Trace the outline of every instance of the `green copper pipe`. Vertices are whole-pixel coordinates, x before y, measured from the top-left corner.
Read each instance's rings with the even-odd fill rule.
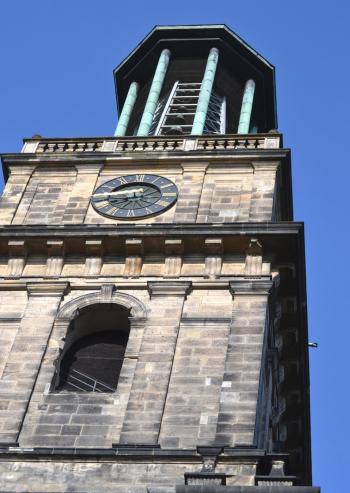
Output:
[[[248,134],[249,132],[250,122],[251,116],[254,97],[255,87],[255,83],[253,79],[249,79],[245,85],[241,108],[239,124],[237,134]]]
[[[151,127],[154,115],[157,105],[170,59],[170,52],[168,49],[164,49],[161,53],[148,96],[138,131],[136,136],[145,136],[149,135],[149,131]]]
[[[215,76],[218,60],[219,54],[219,50],[216,48],[212,48],[209,53],[205,70],[204,76],[202,81],[195,115],[192,128],[191,135],[202,135],[204,129],[208,108]]]
[[[125,136],[130,119],[131,114],[133,110],[136,99],[138,94],[139,86],[137,82],[132,82],[129,88],[129,90],[123,106],[123,108],[119,118],[117,127],[115,131],[114,136]]]

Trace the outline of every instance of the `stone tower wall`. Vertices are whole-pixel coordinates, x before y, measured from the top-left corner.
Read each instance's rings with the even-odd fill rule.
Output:
[[[295,388],[295,362],[288,352],[285,366],[277,362],[277,355],[291,339],[297,344],[299,308],[297,297],[295,252],[301,228],[281,221],[291,219],[292,213],[288,205],[289,177],[288,151],[276,147],[246,150],[242,153],[208,149],[192,154],[185,141],[181,156],[162,150],[151,155],[109,152],[41,152],[39,143],[27,143],[20,157],[5,159],[9,175],[0,206],[0,339],[2,346],[0,361],[0,436],[2,488],[16,489],[16,481],[35,491],[68,491],[78,484],[82,491],[124,491],[129,488],[137,492],[175,490],[175,485],[198,478],[207,469],[228,485],[256,485],[263,466],[265,475],[273,466],[272,440],[293,441],[303,424],[285,415],[286,401],[275,402],[273,420],[271,407],[278,388],[289,390],[300,403],[301,391]],[[103,303],[114,303],[130,310],[130,335],[116,392],[111,393],[75,393],[55,390],[53,382],[70,323],[82,307]],[[94,212],[89,200],[96,187],[114,177],[139,172],[164,175],[176,183],[180,192],[176,205],[161,215],[133,223],[108,219]],[[279,291],[281,272],[288,272],[289,291]],[[301,458],[303,452],[297,442],[294,455]],[[294,483],[286,478],[281,484]]]

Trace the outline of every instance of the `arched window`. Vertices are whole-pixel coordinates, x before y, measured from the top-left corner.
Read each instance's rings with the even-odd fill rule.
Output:
[[[96,304],[82,308],[69,325],[64,348],[57,369],[55,381],[55,390],[75,392],[112,392],[116,390],[128,340],[130,327],[129,316],[129,310],[119,305],[113,304]]]

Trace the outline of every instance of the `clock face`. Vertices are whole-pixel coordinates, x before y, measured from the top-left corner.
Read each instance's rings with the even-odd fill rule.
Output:
[[[171,181],[161,176],[148,174],[137,174],[133,175],[121,176],[107,182],[97,188],[92,196],[91,202],[95,210],[99,213],[109,217],[128,220],[139,219],[158,214],[164,212],[175,204],[177,199],[178,193],[176,185]]]

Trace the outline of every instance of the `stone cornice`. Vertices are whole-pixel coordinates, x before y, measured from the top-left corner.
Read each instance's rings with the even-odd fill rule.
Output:
[[[139,225],[131,224],[92,226],[51,226],[41,225],[25,226],[0,226],[0,255],[4,258],[21,259],[24,263],[27,256],[40,256],[46,258],[78,255],[82,258],[95,257],[107,262],[109,257],[132,258],[136,256],[140,258],[150,256],[160,262],[164,262],[164,257],[184,255],[197,256],[199,261],[203,261],[204,257],[228,255],[241,255],[244,259],[252,238],[264,245],[264,260],[277,256],[285,262],[293,262],[297,255],[304,255],[303,242],[303,223],[281,222],[277,223],[237,223],[221,225],[205,224],[161,224]],[[96,276],[103,277],[100,270],[93,273],[85,270],[81,276]],[[12,273],[9,269],[4,277],[21,277],[24,271]],[[52,272],[47,271],[39,277],[43,280],[52,276]],[[260,275],[260,272],[250,272],[246,273]],[[28,283],[32,276],[26,276]]]
[[[63,237],[77,236],[86,237],[119,236],[135,237],[149,235],[160,235],[164,236],[173,235],[189,236],[204,235],[208,236],[254,234],[257,235],[262,234],[266,235],[285,234],[299,234],[303,228],[303,222],[281,221],[283,222],[240,222],[225,224],[202,223],[198,224],[186,223],[170,224],[136,224],[100,225],[18,225],[0,226],[0,237],[10,237],[13,239],[20,237],[40,237],[49,235]]]
[[[137,459],[144,461],[146,457],[163,461],[164,458],[177,461],[181,458],[197,462],[202,464],[202,456],[194,449],[161,449],[160,447],[149,445],[135,445],[113,444],[113,448],[70,448],[58,447],[60,448],[46,447],[34,448],[20,447],[14,443],[0,443],[0,458],[16,457],[20,456],[22,460],[26,458],[33,461],[33,457],[42,457],[56,459],[65,456],[72,460],[78,460],[82,457],[93,460],[97,457],[113,456],[116,457],[123,457],[123,459],[133,461]],[[262,449],[240,448],[227,450],[225,447],[224,453],[220,455],[220,459],[224,462],[229,462],[232,460],[247,460],[255,461],[270,456]],[[287,455],[283,454],[284,458]]]
[[[119,276],[100,276],[99,280],[94,279],[92,282],[89,276],[83,278],[80,276],[76,280],[70,276],[61,278],[63,283],[68,282],[69,278],[69,290],[92,291],[101,290],[101,286],[111,283],[120,290],[127,289],[138,289],[136,290],[148,289],[148,283],[153,282],[157,283],[164,279],[161,275],[158,280],[154,278],[151,282],[147,277],[142,278],[128,279],[126,280]],[[234,276],[224,276],[220,279],[200,279],[194,280],[184,276],[183,278],[173,282],[191,283],[191,289],[205,290],[209,289],[216,290],[224,290],[229,289],[229,282]],[[40,283],[43,284],[50,284],[50,281],[46,282],[42,280],[42,277],[38,277],[38,282],[32,276],[29,281],[13,279],[0,282],[0,291],[4,291],[27,290],[28,284],[32,285]],[[166,280],[162,282],[168,282]]]
[[[150,161],[154,161],[156,157],[165,159],[169,162],[177,162],[181,165],[188,160],[193,164],[197,162],[201,163],[218,161],[222,162],[226,161],[232,165],[236,160],[239,163],[243,161],[273,160],[286,159],[290,152],[290,149],[272,148],[238,148],[234,150],[219,149],[211,150],[175,150],[170,152],[166,152],[162,150],[150,152],[137,152],[137,160],[138,164],[147,163]],[[134,161],[129,160],[131,157],[136,159],[136,152],[85,152],[77,153],[14,153],[2,154],[1,159],[5,165],[17,164],[22,166],[23,164],[33,166],[42,164],[69,165],[76,166],[80,160],[87,165],[95,164],[96,165],[106,162],[111,163],[135,165]]]

